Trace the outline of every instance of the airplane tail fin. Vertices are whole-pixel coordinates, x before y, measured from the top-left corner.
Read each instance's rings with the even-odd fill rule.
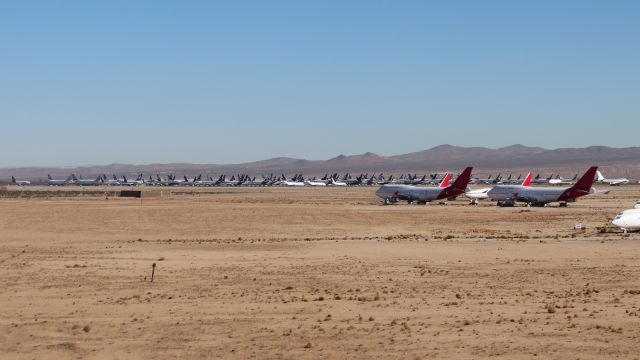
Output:
[[[532,174],[530,171],[525,178],[522,184],[522,186],[529,187],[532,180]]]
[[[439,185],[440,188],[445,188],[449,186],[450,181],[452,174],[453,173],[447,172],[444,177],[440,184]]]
[[[593,184],[594,179],[598,171],[597,172],[598,166],[591,166],[586,172],[575,184],[571,189],[584,191],[589,192]]]
[[[474,167],[466,167],[464,171],[460,174],[450,187],[456,189],[461,190],[464,192],[467,187],[471,177],[471,172],[473,168]]]
[[[48,174],[48,180],[52,180],[52,178],[50,174]]]
[[[12,183],[16,183],[16,180],[14,176],[12,176],[11,179],[12,179]]]
[[[599,171],[596,172],[597,176],[597,180],[599,181],[603,181],[605,179],[601,172]]]

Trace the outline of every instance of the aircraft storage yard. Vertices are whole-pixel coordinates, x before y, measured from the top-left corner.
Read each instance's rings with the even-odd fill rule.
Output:
[[[609,223],[620,210],[630,208],[640,196],[637,186],[617,186],[606,196],[584,196],[564,209],[555,205],[539,208],[521,206],[501,208],[488,201],[472,207],[463,196],[446,204],[382,206],[374,187],[240,187],[142,188],[142,199],[120,198],[112,187],[102,186],[79,190],[75,187],[9,186],[0,200],[0,266],[3,282],[0,297],[0,351],[4,358],[264,358],[371,358],[377,356],[400,358],[536,358],[571,358],[592,359],[637,357],[640,314],[640,234],[622,232]]]
[[[640,359],[640,101],[640,46],[639,2],[443,1],[139,1],[14,1],[2,6],[0,76],[2,80],[0,162],[0,360],[81,359],[268,359],[554,359],[563,360]]]

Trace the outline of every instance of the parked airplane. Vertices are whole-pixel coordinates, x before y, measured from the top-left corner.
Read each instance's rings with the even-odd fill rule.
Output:
[[[394,203],[400,200],[404,200],[411,204],[414,200],[422,205],[434,200],[444,200],[442,199],[452,200],[464,193],[470,180],[472,167],[467,167],[458,177],[452,185],[447,186],[451,176],[450,172],[443,180],[443,187],[420,187],[409,185],[384,185],[376,191],[376,195],[384,200],[385,204]]]
[[[489,199],[488,192],[494,188],[480,188],[482,189],[470,190],[465,192],[465,196],[471,199],[470,204],[476,204],[480,200]],[[519,186],[529,187],[532,180],[532,173],[529,172],[525,178]]]
[[[340,180],[336,181],[336,179],[332,178],[331,177],[329,184],[335,186],[347,186],[348,184],[344,181]]]
[[[278,183],[281,185],[286,186],[303,186],[305,185],[304,181],[304,177],[300,174],[295,174],[293,178],[291,180],[287,179],[285,175],[283,174],[282,173],[281,179]]]
[[[125,177],[127,176],[123,176],[123,179],[121,183],[123,185],[131,185],[129,186],[143,185],[144,183],[143,174],[140,174],[137,178],[136,180],[130,180]]]
[[[118,180],[115,174],[113,174],[111,179],[106,178],[106,174],[103,174],[102,177],[102,181],[104,185],[108,185],[110,186],[117,185],[121,185],[121,183],[119,179]]]
[[[622,229],[625,233],[629,231],[636,231],[640,230],[640,202],[637,202],[633,209],[624,210],[615,216],[616,217],[612,220],[612,224]]]
[[[167,175],[167,179],[162,181],[164,185],[173,186],[182,185],[186,185],[189,183],[188,178],[187,180],[185,175],[184,179],[178,179],[173,175]]]
[[[27,180],[15,180],[17,179],[13,176],[11,177],[12,181],[12,184],[20,186],[26,185],[30,185],[31,183],[31,181]]]
[[[537,187],[537,188],[514,185],[499,185],[490,190],[487,194],[491,200],[497,201],[499,206],[513,206],[517,201],[524,202],[533,206],[542,206],[552,202],[560,202],[560,207],[566,207],[568,202],[573,202],[579,197],[587,195],[595,192],[592,186],[597,169],[597,166],[593,166],[571,187],[566,188],[554,187]]]
[[[71,177],[69,177],[65,180],[61,179],[53,179],[51,175],[49,173],[48,176],[47,184],[51,186],[55,186],[55,185],[59,186],[64,185],[70,181],[71,179]]]
[[[571,179],[565,179],[558,175],[555,178],[549,179],[548,183],[552,185],[567,184],[574,184],[577,179],[578,174],[577,174]]]
[[[102,176],[98,176],[95,180],[87,179],[81,178],[83,177],[77,178],[74,173],[71,176],[72,179],[70,183],[76,184],[79,185],[98,185],[102,183]]]
[[[308,186],[327,186],[327,183],[323,181],[319,180],[307,180],[303,181],[303,183]]]
[[[202,178],[202,174],[198,175],[195,179],[194,177],[193,185],[202,186],[213,186],[218,184],[218,181],[215,180],[209,176],[207,176],[207,178],[203,180]],[[219,178],[222,179],[222,177]]]
[[[600,171],[597,171],[597,182],[602,183],[606,183],[612,186],[622,185],[625,184],[629,183],[629,179],[625,178],[618,178],[608,179],[604,177]]]

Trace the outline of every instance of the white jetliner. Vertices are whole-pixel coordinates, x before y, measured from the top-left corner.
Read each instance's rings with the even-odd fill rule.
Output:
[[[499,185],[490,190],[487,194],[491,200],[498,202],[498,206],[513,206],[517,201],[524,202],[532,206],[542,206],[552,202],[560,202],[560,207],[566,207],[567,202],[573,202],[579,197],[597,192],[591,187],[597,170],[597,166],[593,166],[572,186],[567,188],[557,187],[526,187],[519,185]]]
[[[81,178],[83,177],[77,178],[74,173],[71,175],[72,179],[70,183],[72,183],[78,185],[97,185],[102,183],[102,176],[98,176],[95,180],[87,179]]]
[[[304,186],[305,184],[304,182],[294,181],[283,180],[280,184],[284,186]]]
[[[640,202],[637,202],[633,209],[625,210],[616,215],[616,217],[612,220],[612,224],[622,229],[625,233],[629,231],[636,231],[640,230]]]
[[[549,179],[548,183],[552,185],[570,184],[574,184],[577,179],[577,174],[576,174],[573,179],[565,179],[558,175],[554,178]]]
[[[123,185],[133,186],[142,185],[144,184],[143,174],[140,174],[136,180],[132,180],[125,178],[127,177],[123,175],[123,179],[121,183]]]
[[[629,183],[629,179],[625,178],[620,178],[608,179],[604,177],[600,171],[597,171],[597,181],[600,183],[606,183],[612,186],[621,185]]]
[[[71,177],[69,177],[65,180],[59,179],[53,179],[51,175],[49,173],[47,183],[50,186],[59,186],[64,185],[71,180]]]
[[[12,184],[20,186],[26,185],[30,185],[31,183],[30,181],[26,180],[15,180],[17,179],[13,176],[11,177],[12,181]]]
[[[341,181],[337,181],[333,178],[332,177],[329,184],[335,186],[346,186],[349,185],[345,182]]]
[[[483,188],[474,190],[470,190],[465,192],[465,196],[471,199],[470,204],[476,204],[480,200],[489,199],[488,192],[494,188],[492,187],[488,188]],[[532,179],[532,173],[529,172],[523,181],[519,186],[529,187]]]
[[[376,191],[376,195],[384,200],[385,204],[395,203],[403,199],[409,203],[415,201],[422,205],[434,200],[453,200],[459,195],[464,194],[470,180],[472,167],[467,167],[458,177],[452,185],[448,186],[452,173],[448,173],[438,187],[421,187],[409,185],[384,185]]]
[[[310,186],[327,186],[327,185],[324,181],[306,180],[304,182],[305,185]]]
[[[119,179],[118,180],[115,174],[113,174],[111,179],[108,179],[104,173],[102,177],[103,181],[103,184],[111,186],[116,185],[121,185],[121,183]]]

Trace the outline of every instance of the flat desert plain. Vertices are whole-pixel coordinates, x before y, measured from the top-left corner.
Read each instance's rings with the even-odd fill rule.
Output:
[[[566,208],[498,208],[488,203],[470,207],[463,199],[446,204],[382,206],[374,195],[375,188],[250,188],[176,189],[171,197],[134,199],[106,197],[22,197],[0,199],[0,358],[5,359],[192,359],[225,358],[233,359],[376,358],[423,359],[441,358],[576,359],[638,358],[640,354],[640,234],[621,234],[608,223],[618,211],[631,207],[640,196],[640,189],[630,186],[615,188],[609,195],[586,197]],[[585,226],[585,230],[573,230],[578,221]],[[153,283],[150,275],[156,263]]]

